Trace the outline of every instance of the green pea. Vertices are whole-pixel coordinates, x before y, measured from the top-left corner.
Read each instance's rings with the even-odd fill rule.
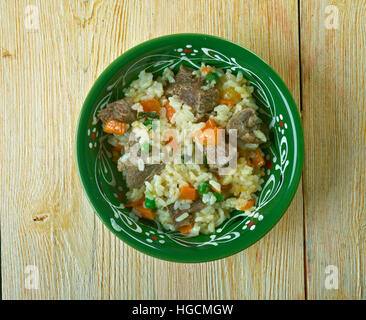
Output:
[[[150,199],[146,197],[145,200],[145,207],[149,209],[155,209],[156,207],[156,203],[154,199]]]
[[[205,194],[210,190],[210,186],[208,182],[205,182],[201,184],[198,189],[198,193],[201,195]]]
[[[217,75],[219,74],[213,73],[208,73],[206,76],[206,82],[208,83],[212,83],[210,82],[215,81],[216,84],[218,84],[220,80],[219,76]]]
[[[216,199],[216,202],[222,202],[223,200],[223,195],[224,194],[220,193],[213,191],[213,193]]]
[[[147,126],[152,124],[152,120],[148,120],[142,123],[145,124],[143,125]]]

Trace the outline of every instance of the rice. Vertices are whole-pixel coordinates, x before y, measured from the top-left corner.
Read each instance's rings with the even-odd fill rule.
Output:
[[[213,180],[210,180],[209,183],[213,189],[217,192],[221,192],[221,187],[220,183],[217,182]]]
[[[177,222],[180,222],[187,218],[187,217],[190,215],[186,212],[182,214],[178,217],[176,219]]]
[[[154,98],[160,98],[163,94],[163,83],[153,80],[153,73],[146,73],[144,69],[140,73],[137,80],[132,81],[128,89],[123,90],[126,97],[132,97],[135,102],[141,101]]]
[[[167,82],[171,83],[174,83],[175,81],[174,75],[173,71],[169,68],[165,68],[162,75],[162,80],[165,84]]]
[[[231,117],[233,114],[230,107],[226,105],[222,104],[214,108],[214,113],[216,113],[216,115],[212,117],[216,122],[219,125],[224,127],[226,126],[228,121]]]

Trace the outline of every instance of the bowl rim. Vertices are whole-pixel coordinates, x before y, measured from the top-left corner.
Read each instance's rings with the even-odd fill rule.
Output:
[[[104,225],[115,235],[126,244],[139,251],[150,256],[167,261],[183,263],[198,263],[214,261],[234,255],[248,248],[268,234],[270,230],[276,226],[287,210],[291,203],[297,191],[302,175],[304,160],[304,137],[300,113],[290,91],[282,79],[274,69],[266,62],[256,54],[250,50],[232,41],[216,36],[198,33],[175,33],[154,38],[143,42],[130,48],[115,59],[104,69],[94,82],[87,95],[80,111],[76,129],[75,148],[76,165],[81,185],[94,212],[101,220]],[[103,88],[105,83],[109,82],[111,72],[124,61],[128,62],[135,51],[140,49],[148,44],[150,45],[160,41],[174,38],[175,41],[185,37],[208,38],[214,39],[227,43],[247,52],[251,56],[265,66],[278,86],[286,92],[286,99],[288,102],[296,125],[296,129],[298,148],[298,155],[296,158],[296,164],[292,181],[292,187],[289,191],[288,195],[282,203],[279,209],[281,213],[276,215],[271,224],[255,234],[246,244],[225,253],[203,258],[190,257],[183,258],[162,250],[156,250],[152,251],[145,246],[133,240],[122,232],[118,232],[109,226],[109,222],[105,216],[99,213],[98,202],[93,198],[91,189],[86,182],[87,172],[86,168],[82,166],[82,152],[80,143],[84,131],[81,129],[86,126],[82,122],[85,116],[89,116],[87,106],[92,102],[95,92]]]

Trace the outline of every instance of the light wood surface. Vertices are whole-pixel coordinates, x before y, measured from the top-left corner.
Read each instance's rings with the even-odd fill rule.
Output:
[[[2,297],[6,299],[278,299],[365,298],[365,119],[365,8],[360,1],[333,2],[340,10],[339,30],[329,30],[324,27],[326,1],[163,0],[93,1],[34,1],[32,9],[29,1],[0,1],[0,77],[1,111],[0,115],[1,233],[1,263]],[[303,108],[306,151],[304,178],[288,211],[274,229],[260,241],[245,251],[228,258],[214,262],[198,264],[180,264],[161,261],[142,254],[124,244],[108,231],[94,214],[81,188],[74,159],[74,138],[79,111],[90,87],[107,65],[126,50],[143,41],[162,35],[181,32],[196,32],[216,35],[236,42],[255,52],[271,65],[285,81],[298,105]],[[326,290],[324,284],[327,264],[339,267],[339,290]],[[39,289],[27,289],[29,264],[39,269]],[[39,14],[39,28],[30,29],[29,13]]]
[[[331,1],[339,10],[339,29],[327,29],[324,22],[326,1],[301,1],[301,64],[303,119],[306,157],[304,171],[304,206],[306,249],[306,274],[308,294],[308,299],[366,299],[366,293],[366,202],[366,168],[365,163],[366,147],[365,143],[366,131],[365,75],[366,71],[366,1]],[[326,276],[325,269],[329,264],[338,268],[339,290],[328,290],[324,285]]]

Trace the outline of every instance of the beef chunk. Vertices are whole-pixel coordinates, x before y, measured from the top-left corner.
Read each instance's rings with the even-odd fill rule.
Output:
[[[183,220],[178,222],[175,220],[180,216],[184,213],[184,212],[180,210],[175,210],[169,207],[173,207],[175,205],[173,204],[169,206],[168,207],[171,218],[172,218],[174,227],[177,229],[184,226],[191,225],[193,221],[193,215],[189,213],[189,216]]]
[[[116,120],[125,123],[133,123],[136,119],[136,112],[130,108],[133,104],[133,100],[129,97],[119,100],[107,105],[105,109],[99,111],[98,117],[105,125],[108,120]]]
[[[171,218],[172,218],[174,227],[177,229],[184,226],[189,225],[193,222],[193,214],[198,211],[203,209],[206,205],[200,200],[196,200],[192,203],[190,208],[186,210],[178,209],[174,209],[174,203],[168,206],[168,208]],[[177,222],[176,219],[180,216],[186,212],[190,215],[188,217],[181,221]]]
[[[246,144],[260,144],[266,142],[259,138],[255,135],[255,131],[258,130],[262,131],[264,133],[269,132],[266,126],[257,116],[252,108],[247,108],[243,110],[233,115],[233,116],[228,122],[226,129],[234,129],[238,130],[237,135],[239,140]]]
[[[205,206],[205,204],[200,200],[194,200],[196,201],[192,202],[191,206],[188,210],[189,213],[194,213],[194,212],[202,210]]]
[[[166,91],[167,96],[177,95],[183,102],[193,107],[197,113],[207,113],[212,111],[214,107],[218,104],[219,98],[219,90],[214,87],[204,91],[201,87],[206,85],[206,82],[193,76],[193,69],[181,65],[179,71],[175,77],[175,83],[170,84],[167,88]]]
[[[139,171],[137,166],[128,162],[120,164],[119,168],[123,173],[125,177],[127,186],[129,189],[137,188],[143,185],[145,181],[151,181],[155,174],[160,174],[164,167],[164,164],[145,164],[145,167],[143,171]]]

